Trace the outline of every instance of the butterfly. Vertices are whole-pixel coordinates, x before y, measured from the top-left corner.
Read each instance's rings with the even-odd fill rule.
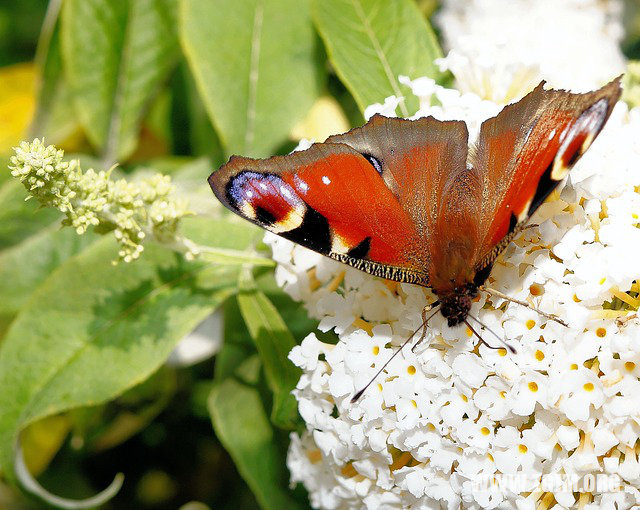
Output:
[[[365,125],[285,156],[257,159],[234,156],[207,179],[216,197],[233,212],[266,229],[321,254],[378,277],[430,287],[437,297],[441,312],[450,327],[466,321],[474,297],[487,278],[497,257],[526,225],[529,218],[557,186],[600,133],[621,93],[620,77],[596,91],[580,94],[544,88],[544,81],[520,101],[506,106],[494,117],[483,122],[476,142],[469,148],[467,125],[462,121],[440,121],[431,116],[412,120],[374,115]]]

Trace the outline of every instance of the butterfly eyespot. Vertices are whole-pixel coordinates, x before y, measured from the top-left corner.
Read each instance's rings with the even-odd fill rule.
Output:
[[[266,229],[314,251],[372,275],[394,281],[432,287],[440,302],[439,312],[451,328],[464,323],[481,286],[486,282],[497,257],[523,228],[526,220],[556,188],[571,167],[597,137],[621,93],[620,78],[599,90],[584,94],[545,90],[542,83],[522,100],[504,108],[498,115],[483,122],[473,146],[469,148],[469,131],[463,121],[440,121],[432,117],[413,120],[373,116],[367,124],[343,134],[329,137],[325,144],[314,144],[304,151],[260,160],[235,156],[208,178],[215,196],[230,210]],[[541,323],[531,319],[522,325],[533,332]],[[531,297],[544,294],[542,287],[529,287]],[[545,352],[535,351],[535,360],[542,363]],[[608,334],[604,327],[594,333],[601,338]],[[507,356],[508,350],[500,347],[495,355]],[[333,289],[342,281],[342,276],[327,286]],[[374,173],[364,164],[363,158],[373,167]],[[467,324],[469,338],[475,333]],[[611,283],[602,278],[601,285]]]
[[[271,225],[275,223],[277,218],[267,210],[259,206],[255,208],[255,216],[258,221],[266,225]]]
[[[226,197],[230,206],[244,216],[277,233],[287,232],[298,228],[303,222],[307,209],[306,204],[302,201],[293,188],[280,177],[274,174],[257,172],[250,170],[243,170],[231,178],[226,185]]]
[[[367,153],[361,153],[361,154],[374,168],[381,176],[383,172],[383,170],[382,165],[379,159],[378,159],[372,155]],[[393,149],[391,153],[393,154]]]
[[[577,119],[570,128],[563,133],[562,142],[554,161],[550,177],[553,181],[558,181],[563,179],[569,170],[577,160],[589,147],[603,126],[606,119],[609,108],[609,102],[607,98],[601,98],[584,111]]]
[[[294,179],[294,184],[296,188],[302,192],[304,195],[309,189],[309,185],[297,175],[295,175],[293,181]]]

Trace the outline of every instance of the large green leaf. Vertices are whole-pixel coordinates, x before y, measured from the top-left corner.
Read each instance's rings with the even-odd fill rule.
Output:
[[[209,397],[209,408],[216,434],[233,459],[236,467],[248,484],[263,510],[294,510],[302,507],[292,497],[286,487],[285,460],[276,443],[273,429],[265,412],[258,390],[251,386],[230,377],[216,383]]]
[[[18,243],[59,219],[61,215],[59,211],[49,208],[38,208],[38,203],[36,199],[25,200],[27,194],[23,185],[17,179],[11,178],[0,185],[0,250],[14,245]]]
[[[285,140],[292,127],[308,110],[318,95],[323,78],[323,70],[317,57],[318,43],[311,22],[309,0],[280,0],[276,1],[256,0],[217,0],[181,0],[181,41],[204,103],[227,152],[259,157],[270,155]]]
[[[17,436],[24,427],[41,418],[77,407],[94,405],[110,400],[149,377],[165,360],[175,344],[235,290],[237,271],[198,263],[188,263],[172,252],[158,246],[148,245],[142,258],[131,264],[111,264],[117,257],[117,246],[110,236],[101,240],[60,266],[35,292],[13,322],[0,348],[0,411],[0,465],[10,477],[13,472],[13,454]]]
[[[324,41],[330,60],[339,76],[354,97],[362,111],[370,104],[383,102],[389,95],[406,96],[406,102],[400,105],[403,117],[415,113],[418,106],[417,99],[410,93],[410,89],[399,82],[398,75],[405,75],[413,79],[424,76],[436,79],[441,76],[433,60],[441,56],[441,51],[432,30],[413,0],[313,0],[313,14],[316,25]]]
[[[250,244],[262,235],[261,231],[248,222],[238,221],[233,216],[227,215],[221,219],[212,219],[200,216],[201,217],[184,218],[182,229],[189,239],[199,244],[201,252],[200,259],[214,264],[233,265],[237,266],[245,264],[268,267],[272,267],[276,264],[271,258],[248,251]]]
[[[301,372],[288,359],[288,354],[295,345],[295,340],[275,307],[262,291],[257,289],[246,269],[241,279],[240,290],[237,299],[241,313],[251,336],[254,341],[264,368],[267,381],[274,395],[274,399],[271,419],[274,424],[282,428],[294,428],[297,418],[297,404],[291,392],[295,387]]]
[[[67,80],[72,90],[77,112],[90,140],[102,154],[103,160],[107,163],[125,159],[135,147],[140,124],[145,108],[176,62],[179,50],[176,31],[176,0],[65,0],[62,13],[62,50]]]
[[[50,273],[70,257],[78,253],[96,240],[96,236],[90,233],[80,236],[72,229],[68,228],[61,229],[57,224],[39,232],[8,249],[0,252],[0,314],[0,336],[8,323],[17,313],[37,287],[48,277]]]
[[[36,110],[30,128],[30,137],[44,137],[48,143],[57,143],[69,136],[79,125],[77,117],[71,113],[72,105],[72,97],[70,88],[64,78],[60,41],[60,33],[58,20],[61,0],[50,1],[40,35],[35,60],[39,72]]]
[[[245,250],[262,235],[262,231],[250,223],[245,221],[237,221],[235,216],[230,215],[225,215],[224,217],[215,219],[202,216],[187,217],[182,220],[181,227],[181,232],[185,234],[188,238],[202,246],[216,248],[231,250]],[[246,255],[251,254],[247,250]]]

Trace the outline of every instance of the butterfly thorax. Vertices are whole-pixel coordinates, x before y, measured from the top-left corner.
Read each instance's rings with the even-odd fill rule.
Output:
[[[465,285],[458,287],[447,293],[438,294],[440,305],[440,310],[442,314],[446,319],[449,327],[455,326],[465,321],[471,308],[473,298],[478,294],[478,288],[473,282]]]

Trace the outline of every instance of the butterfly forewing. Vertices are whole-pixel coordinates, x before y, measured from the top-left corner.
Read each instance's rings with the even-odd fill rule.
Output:
[[[428,277],[424,270],[426,266],[420,251],[421,242],[413,221],[387,186],[373,164],[365,157],[345,144],[316,144],[307,150],[263,160],[235,157],[208,178],[215,195],[231,210],[264,228],[320,253],[371,273],[390,279],[427,285]]]
[[[620,95],[620,79],[618,78],[599,90],[584,94],[575,94],[559,90],[545,90],[542,83],[522,100],[506,107],[495,117],[484,122],[470,162],[477,171],[481,182],[483,202],[482,212],[478,219],[481,231],[485,233],[472,264],[477,270],[491,264],[510,239],[564,178],[569,170],[590,145],[603,127]]]

